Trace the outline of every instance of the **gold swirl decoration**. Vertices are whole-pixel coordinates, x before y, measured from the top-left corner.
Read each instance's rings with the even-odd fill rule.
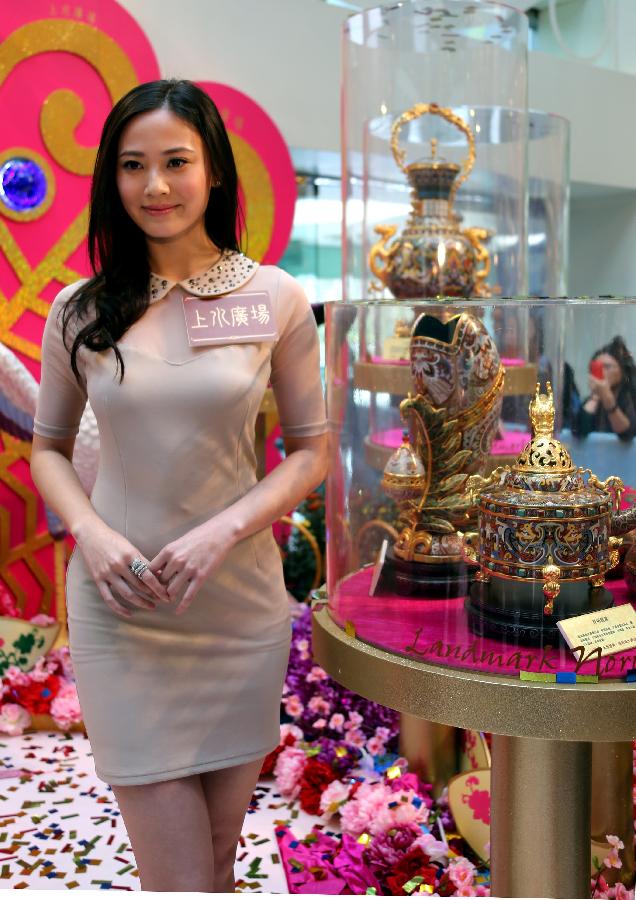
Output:
[[[38,54],[53,51],[71,53],[81,58],[95,68],[103,79],[113,103],[139,82],[131,62],[119,45],[108,35],[89,24],[61,19],[44,19],[29,23],[15,30],[0,46],[0,86],[18,64]],[[84,115],[84,105],[80,97],[70,90],[56,90],[46,99],[41,110],[40,125],[43,140],[52,157],[64,168],[75,174],[91,175],[97,148],[89,148],[77,143],[74,137],[74,131]]]
[[[252,146],[234,132],[229,132],[230,141],[235,158],[241,184],[246,200],[246,222],[247,240],[246,253],[253,259],[262,260],[269,246],[274,226],[274,215],[275,211],[274,192],[268,171],[264,163]]]

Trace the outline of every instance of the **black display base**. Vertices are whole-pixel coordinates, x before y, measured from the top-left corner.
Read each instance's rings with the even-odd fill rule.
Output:
[[[382,575],[394,591],[402,596],[418,599],[428,598],[433,599],[447,599],[466,596],[470,582],[470,574],[465,563],[449,563],[445,562],[435,563],[411,562],[403,560],[395,555],[393,546],[387,550]]]
[[[504,608],[490,598],[489,583],[475,582],[470,586],[469,595],[465,602],[469,628],[473,634],[483,637],[508,640],[519,644],[531,646],[567,646],[557,626],[557,622],[567,617],[560,615],[545,615],[540,611],[513,610]],[[610,591],[603,587],[589,589],[588,600],[575,615],[605,610],[613,606],[614,600]]]

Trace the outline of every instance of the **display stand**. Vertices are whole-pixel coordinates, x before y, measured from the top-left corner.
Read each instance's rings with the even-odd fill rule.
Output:
[[[574,898],[590,896],[590,856],[592,767],[592,742],[623,744],[636,738],[636,685],[618,681],[603,681],[596,684],[562,684],[524,681],[506,676],[433,665],[383,650],[350,635],[334,622],[326,608],[315,608],[313,620],[313,647],[316,660],[336,681],[374,701],[432,722],[492,733],[491,862],[493,896]]]

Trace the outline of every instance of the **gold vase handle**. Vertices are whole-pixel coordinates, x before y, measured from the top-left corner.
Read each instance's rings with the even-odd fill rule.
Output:
[[[470,174],[475,162],[475,141],[473,132],[464,119],[454,113],[450,108],[442,107],[435,103],[417,103],[398,117],[393,123],[391,131],[391,149],[396,163],[402,171],[406,173],[407,169],[405,164],[406,152],[399,148],[399,135],[403,125],[426,114],[438,115],[459,129],[466,135],[468,143],[468,157],[463,161],[460,174],[454,183],[451,191],[450,200],[453,200],[457,190]]]
[[[492,236],[492,232],[487,229],[476,227],[463,229],[463,234],[468,238],[475,251],[476,262],[479,267],[475,269],[474,273],[475,295],[487,297],[491,296],[491,290],[487,287],[486,282],[491,270],[491,266],[490,253],[483,242]]]
[[[559,595],[561,586],[560,582],[562,573],[560,568],[554,562],[550,555],[547,563],[542,569],[542,576],[544,581],[543,588],[543,592],[545,600],[544,607],[544,615],[553,615],[554,611],[554,602]]]
[[[386,281],[389,268],[390,259],[392,255],[391,250],[387,248],[386,243],[396,234],[397,226],[393,225],[377,225],[374,230],[382,237],[371,248],[369,255],[369,266],[374,276],[379,279],[381,283],[386,285]]]

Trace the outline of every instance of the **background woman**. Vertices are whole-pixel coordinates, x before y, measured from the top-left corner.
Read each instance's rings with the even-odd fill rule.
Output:
[[[604,432],[613,432],[622,440],[631,440],[636,433],[636,365],[622,338],[616,335],[610,343],[600,349],[593,355],[590,367],[589,382],[590,395],[586,399],[571,428],[574,434],[584,436],[593,431]]]
[[[103,127],[92,186],[88,245],[94,276],[64,288],[53,302],[43,335],[41,384],[35,418],[31,469],[43,498],[62,518],[77,542],[67,569],[66,595],[70,646],[81,706],[98,776],[113,787],[135,854],[143,890],[233,891],[236,844],[264,757],[279,741],[279,707],[292,630],[280,556],[270,526],[323,480],[326,468],[326,421],[320,377],[317,332],[311,306],[297,282],[275,266],[260,266],[238,250],[238,178],[226,130],[213,101],[191,82],[170,80],[138,85],[115,105]],[[284,462],[257,483],[253,428],[268,380],[274,389],[287,454]],[[75,435],[88,397],[100,432],[100,468],[89,500],[71,464]],[[186,311],[197,304],[197,319],[186,329]],[[204,320],[208,337],[198,344]]]

